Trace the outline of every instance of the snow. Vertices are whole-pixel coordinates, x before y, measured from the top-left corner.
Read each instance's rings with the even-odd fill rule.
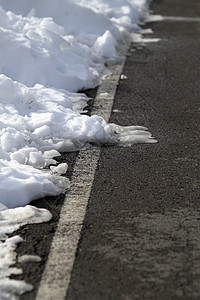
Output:
[[[34,262],[40,262],[42,260],[40,256],[36,255],[23,255],[17,258],[19,259],[17,260],[19,263]]]
[[[33,289],[32,285],[28,284],[23,281],[9,279],[9,276],[15,274],[22,274],[22,269],[11,267],[16,261],[16,255],[15,250],[18,244],[22,242],[22,238],[17,235],[8,239],[8,235],[22,226],[27,224],[45,222],[51,220],[51,214],[47,210],[43,209],[39,209],[32,206],[28,205],[24,207],[20,207],[12,209],[4,209],[0,211],[0,300],[13,299],[18,299],[15,297]]]
[[[65,163],[61,163],[57,166],[50,166],[50,168],[53,174],[54,173],[61,175],[66,173],[68,168],[68,165]]]
[[[0,299],[15,299],[19,294],[33,288],[22,281],[10,280],[8,275],[22,272],[18,269],[10,268],[16,260],[15,248],[22,238],[16,236],[12,238],[6,236],[21,226],[28,223],[48,221],[51,216],[46,210],[38,209],[28,205],[33,199],[51,195],[57,195],[66,191],[69,187],[69,181],[62,174],[66,173],[68,167],[66,163],[57,165],[55,158],[62,152],[73,151],[83,149],[92,145],[111,144],[123,146],[141,142],[146,143],[155,142],[145,127],[130,126],[125,128],[114,124],[108,124],[101,116],[94,115],[90,117],[81,113],[86,106],[88,99],[85,95],[77,92],[82,90],[95,87],[99,84],[105,68],[105,64],[118,61],[118,48],[123,44],[127,44],[131,41],[141,41],[143,32],[139,26],[145,19],[149,19],[147,0],[86,0],[75,1],[69,0],[0,0],[0,153],[0,271]],[[128,79],[122,73],[121,79]]]
[[[54,178],[49,172],[43,172],[31,166],[27,165],[19,164],[16,160],[10,161],[0,160],[0,166],[1,170],[0,177],[1,205],[2,204],[9,208],[15,208],[13,207],[23,206],[27,204],[32,200],[50,195],[56,195],[61,193],[65,191],[69,186],[68,178],[61,177],[58,179]]]

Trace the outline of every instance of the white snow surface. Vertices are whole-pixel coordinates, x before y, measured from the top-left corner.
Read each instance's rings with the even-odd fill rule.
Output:
[[[0,299],[13,299],[26,290],[30,290],[31,286],[25,283],[8,279],[9,275],[20,271],[14,268],[9,268],[15,261],[15,247],[21,240],[18,236],[9,239],[7,235],[25,223],[48,221],[51,215],[45,210],[41,210],[27,205],[34,199],[49,195],[57,195],[66,191],[69,187],[69,182],[63,175],[67,170],[67,164],[57,164],[54,158],[62,152],[73,151],[83,149],[93,144],[114,144],[122,146],[142,142],[153,142],[150,133],[143,127],[133,126],[125,128],[114,124],[108,124],[99,116],[95,115],[91,117],[81,114],[89,99],[85,95],[77,92],[86,89],[96,87],[100,82],[106,63],[115,63],[118,59],[117,51],[120,45],[127,44],[131,41],[140,41],[142,37],[142,31],[138,25],[148,18],[148,0],[9,0],[0,0],[0,241]]]

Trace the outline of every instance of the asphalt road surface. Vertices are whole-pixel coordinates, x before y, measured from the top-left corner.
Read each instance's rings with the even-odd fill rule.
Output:
[[[182,299],[195,300],[200,299],[200,156],[200,121],[200,0],[155,0],[151,6],[154,13],[172,17],[160,22],[153,23],[146,26],[155,32],[148,38],[160,38],[159,42],[142,45],[132,45],[122,73],[127,76],[127,80],[120,80],[116,93],[113,110],[110,121],[122,125],[142,125],[148,127],[150,132],[158,139],[158,144],[137,144],[126,148],[102,146],[98,163],[73,267],[70,283],[66,295],[66,300],[113,300],[158,299],[169,300]],[[44,199],[34,203],[43,207],[48,207],[55,215],[48,224],[27,226],[18,232],[26,240],[18,247],[18,253],[39,254],[42,258],[42,262],[38,264],[34,263],[23,265],[24,275],[20,277],[33,284],[35,288],[33,292],[22,295],[20,299],[35,299],[41,276],[44,268],[64,197],[62,194],[59,198]],[[61,160],[66,160],[70,165],[69,176],[73,175],[73,166],[78,153],[64,154]]]

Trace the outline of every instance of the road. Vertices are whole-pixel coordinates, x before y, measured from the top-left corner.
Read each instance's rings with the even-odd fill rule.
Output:
[[[83,223],[81,222],[81,231],[69,285],[64,298],[68,300],[112,300],[159,299],[168,300],[183,299],[196,300],[200,298],[200,236],[199,232],[200,222],[200,156],[199,152],[200,144],[199,134],[200,130],[200,81],[200,24],[198,20],[200,13],[200,4],[198,0],[155,0],[152,4],[153,13],[174,17],[148,25],[154,32],[149,38],[160,38],[160,42],[144,44],[144,46],[132,45],[122,73],[128,78],[119,82],[110,121],[122,125],[142,125],[148,127],[150,132],[158,139],[158,144],[136,144],[130,147],[102,147],[99,152],[98,162]],[[36,287],[32,293],[22,295],[20,299],[35,299],[37,291],[48,254],[64,197],[59,198],[44,199],[39,205],[47,207],[55,213],[51,223],[23,228],[20,233],[24,236],[27,244],[23,243],[18,250],[20,254],[26,251],[40,255],[43,259],[39,265],[34,263],[24,266],[25,279]],[[73,166],[79,154],[69,154],[61,158],[70,162],[69,175],[73,177]],[[35,234],[35,238],[30,234],[32,230]],[[45,299],[51,299],[47,294]]]

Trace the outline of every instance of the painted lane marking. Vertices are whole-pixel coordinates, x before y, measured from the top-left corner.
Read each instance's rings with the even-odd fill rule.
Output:
[[[185,17],[169,16],[162,16],[161,22],[162,21],[171,21],[186,22],[200,22],[200,18],[198,17]]]
[[[61,212],[59,222],[52,243],[50,251],[42,277],[38,291],[36,296],[36,300],[64,300],[68,289],[77,248],[86,211],[91,190],[100,153],[100,148],[93,148],[85,151],[80,151],[77,159],[75,165],[71,182],[71,187],[69,192],[66,196]],[[110,75],[103,79],[101,84],[98,89],[94,104],[94,108],[92,115],[97,114],[102,117],[108,123],[111,113],[114,99],[119,79],[123,69],[126,57],[125,52],[120,55],[120,62],[116,65],[112,65],[108,68]]]
[[[181,22],[200,22],[200,17],[188,17],[174,16],[170,16],[154,15],[149,15],[147,21],[147,23],[154,22],[168,21]]]

